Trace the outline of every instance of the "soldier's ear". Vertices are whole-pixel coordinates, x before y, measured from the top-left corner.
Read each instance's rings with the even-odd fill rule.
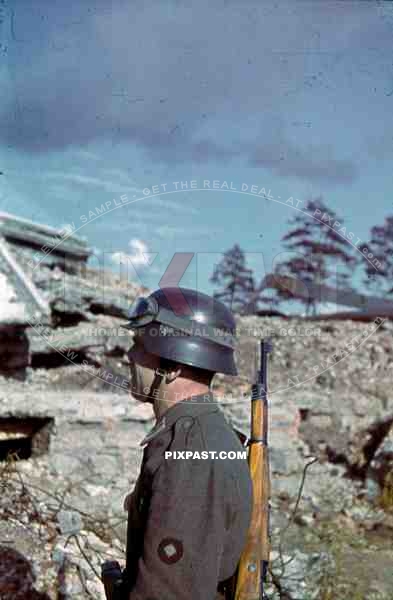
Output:
[[[171,383],[173,381],[178,377],[179,377],[182,371],[182,370],[181,366],[177,365],[177,369],[168,370],[166,376],[166,381],[167,383]]]
[[[164,370],[160,368],[155,368],[154,370],[157,375],[164,377],[167,375],[167,372]]]

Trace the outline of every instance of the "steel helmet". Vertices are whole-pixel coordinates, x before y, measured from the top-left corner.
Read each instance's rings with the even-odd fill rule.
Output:
[[[234,358],[236,323],[231,311],[220,301],[206,294],[178,286],[161,288],[146,297],[138,297],[129,311],[129,321],[121,326],[133,330],[140,330],[145,350],[166,359],[205,370],[232,375],[238,374]]]

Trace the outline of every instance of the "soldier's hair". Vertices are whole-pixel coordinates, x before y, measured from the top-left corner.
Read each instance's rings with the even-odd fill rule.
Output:
[[[214,371],[207,370],[187,365],[182,364],[162,357],[160,357],[160,365],[163,369],[172,370],[176,370],[177,366],[181,365],[184,375],[197,382],[203,384],[210,385],[215,373]]]

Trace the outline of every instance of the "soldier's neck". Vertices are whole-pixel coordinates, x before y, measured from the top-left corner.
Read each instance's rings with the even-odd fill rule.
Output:
[[[210,391],[210,386],[202,384],[194,384],[193,386],[187,387],[175,393],[171,391],[171,393],[167,392],[165,395],[165,399],[161,398],[155,398],[153,405],[154,413],[157,421],[172,407],[183,400],[191,399],[196,396],[202,394],[208,394]]]

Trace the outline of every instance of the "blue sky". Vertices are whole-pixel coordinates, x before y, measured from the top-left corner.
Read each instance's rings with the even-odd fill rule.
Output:
[[[55,226],[71,223],[82,226],[81,216],[123,195],[135,199],[86,223],[79,231],[98,252],[105,252],[110,267],[116,270],[124,256],[132,256],[129,278],[155,289],[176,251],[196,254],[179,283],[211,294],[214,289],[207,279],[223,253],[238,242],[259,279],[282,249],[280,240],[294,211],[284,200],[290,197],[303,201],[321,196],[356,236],[367,241],[371,224],[381,224],[393,212],[392,175],[393,139],[393,4],[361,1],[285,2],[163,2],[87,1],[54,2],[13,0],[3,7],[0,121],[0,209]],[[241,183],[263,187],[282,203],[229,191],[186,190],[145,199],[143,189],[165,183],[173,190],[173,181],[226,181],[241,190]]]

